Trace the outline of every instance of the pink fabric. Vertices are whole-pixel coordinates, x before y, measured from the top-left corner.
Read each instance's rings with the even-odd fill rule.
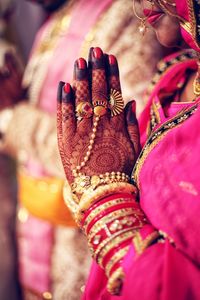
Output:
[[[74,61],[78,57],[81,46],[87,33],[95,23],[101,14],[106,10],[113,0],[105,0],[101,1],[91,0],[79,0],[73,13],[70,27],[66,35],[61,36],[59,42],[50,62],[44,84],[40,94],[39,105],[42,110],[54,114],[56,109],[56,96],[58,83],[60,80],[67,81],[71,81]],[[51,224],[35,218],[36,217],[29,216],[28,222],[20,224],[19,252],[20,258],[20,277],[23,285],[39,292],[43,292],[51,290],[50,273],[51,263],[50,265],[51,254],[53,243],[53,227]],[[39,164],[34,160],[30,159],[27,166],[27,170],[32,176],[37,177],[48,176],[44,170],[43,166]],[[34,44],[32,52],[41,41],[43,32],[45,31],[49,24],[52,18],[49,18],[38,33]]]
[[[196,14],[199,11],[200,7],[199,3],[197,0],[196,3],[197,4],[194,4],[195,1],[191,0],[176,0],[176,7],[178,15],[185,20],[190,22],[191,25],[192,23],[192,29],[193,35],[196,30],[196,35],[194,36],[190,33],[183,28],[185,27],[181,27],[182,35],[188,45],[195,50],[199,52],[200,52],[200,42],[199,44],[200,38],[200,34],[198,28],[197,30],[197,26],[195,18],[196,16],[196,19],[199,18],[199,14],[194,17],[194,13],[196,10]],[[191,18],[190,16],[190,11],[192,16]],[[199,6],[195,8],[195,5]]]
[[[129,300],[137,299],[144,300],[148,299],[155,300],[200,300],[200,290],[199,286],[200,278],[200,237],[199,233],[200,221],[198,214],[200,210],[200,182],[199,178],[200,170],[200,136],[199,132],[200,124],[200,106],[190,118],[168,132],[149,153],[142,166],[139,177],[140,187],[140,201],[141,207],[153,226],[167,233],[175,242],[176,248],[167,241],[162,244],[156,244],[148,248],[141,256],[137,257],[132,244],[122,264],[126,275],[121,297],[111,296],[106,290],[106,278],[103,271],[94,263],[92,267],[88,283],[83,298],[85,300],[112,300],[116,299]],[[141,134],[144,143],[146,139],[147,124],[149,123],[151,101],[159,101],[159,95],[173,91],[178,80],[186,77],[186,70],[197,68],[194,60],[189,61],[180,63],[171,68],[161,79],[155,88],[140,121]],[[167,116],[165,110],[161,107],[159,111],[161,122],[157,127],[178,113],[184,108],[194,106],[195,102],[181,103],[172,103]]]
[[[121,297],[119,296],[113,296],[106,291],[106,285],[107,281],[103,271],[96,263],[93,263],[90,273],[90,275],[85,292],[81,300],[132,300],[137,299],[144,300],[148,299],[155,300],[196,300],[200,299],[200,291],[199,287],[200,273],[200,269],[182,253],[178,251],[168,242],[164,244],[157,244],[147,249],[141,256],[134,260],[131,252],[133,247],[131,245],[128,257],[128,267]]]
[[[19,265],[20,263],[19,273],[21,282],[23,282],[23,286],[30,288],[38,292],[42,293],[49,290],[50,286],[49,270],[51,253],[51,247],[53,240],[53,232],[51,226],[46,222],[37,219],[31,216],[30,215],[28,219],[25,223],[21,223],[18,225],[18,229],[19,257]]]

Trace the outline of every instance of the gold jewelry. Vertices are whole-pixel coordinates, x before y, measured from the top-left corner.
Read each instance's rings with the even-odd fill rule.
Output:
[[[185,20],[177,14],[176,13],[169,10],[166,6],[167,4],[169,5],[171,4],[164,2],[166,1],[161,0],[157,0],[157,1],[159,5],[163,10],[165,12],[170,15],[170,16],[175,17],[181,22],[185,23]],[[163,4],[164,3],[166,4]]]
[[[79,121],[85,118],[90,118],[93,114],[93,109],[91,103],[87,102],[83,102],[85,101],[81,102],[77,105],[76,112],[76,116]]]
[[[127,247],[122,248],[114,254],[107,264],[105,268],[105,272],[108,278],[110,277],[110,274],[111,270],[116,263],[120,261],[119,260],[123,258],[126,254],[127,253],[130,246],[125,246]]]
[[[111,117],[115,116],[119,114],[123,111],[124,105],[124,101],[122,96],[120,92],[114,89],[111,89],[110,93],[109,106],[109,107],[111,111]]]
[[[176,7],[176,3],[171,3],[166,0],[162,0],[165,4],[173,7]]]
[[[135,194],[137,193],[137,188],[133,185],[129,183],[125,182],[115,182],[106,185],[100,186],[96,189],[94,190],[90,189],[86,190],[82,196],[81,197],[79,204],[79,210],[77,213],[77,219],[82,219],[82,215],[84,212],[86,210],[94,203],[98,201],[99,199],[117,192],[119,193],[122,192],[126,193]]]
[[[133,238],[135,233],[139,231],[137,230],[141,228],[137,228],[133,227],[129,229],[131,230],[127,236],[127,231],[126,234],[122,234],[115,239],[105,245],[99,254],[97,259],[97,263],[103,268],[103,260],[104,258],[110,251],[112,249],[119,246],[119,244],[124,242],[125,241],[131,239],[129,238]],[[132,235],[131,233],[132,231]]]
[[[198,98],[200,95],[200,55],[198,55],[198,59],[197,62],[198,68],[197,73],[195,79],[193,83],[193,89],[194,93]]]
[[[92,147],[93,149],[94,141],[96,136],[97,128],[100,117],[101,116],[96,116],[93,125],[92,133],[90,139],[88,149],[84,158],[83,159],[83,160],[80,165],[75,167],[75,169],[72,169],[72,172],[75,178],[76,177],[84,174],[79,173],[81,172],[79,171],[85,166],[87,161],[89,160],[91,153]]]
[[[136,7],[135,0],[133,0],[133,10],[134,14],[136,17],[136,18],[140,20],[139,32],[143,35],[145,35],[147,29],[146,22],[146,21],[151,14],[151,13],[153,10],[153,8],[154,4],[152,0],[149,0],[149,1],[151,4],[151,8],[150,12],[148,16],[144,17],[139,16],[136,10]]]
[[[78,209],[79,211],[79,205],[78,207],[79,200],[77,196],[73,193],[70,185],[67,180],[65,183],[63,189],[63,195],[64,201],[67,206],[72,213],[75,219]]]
[[[94,252],[93,256],[95,260],[99,261],[98,260],[98,256],[102,253],[101,252],[107,244],[110,244],[110,249],[111,249],[116,245],[128,239],[133,237],[134,236],[134,232],[132,228],[127,228],[113,234],[109,237],[103,240],[99,245],[95,251],[93,249],[93,244],[92,247],[92,252]]]
[[[88,176],[80,173],[80,174],[76,176],[74,182],[72,185],[72,192],[80,194],[82,194],[86,191],[85,190],[90,188],[90,189],[94,190],[101,185],[109,184],[115,182],[129,182],[130,178],[129,176],[124,173],[116,172],[110,172],[112,173],[106,172],[108,173],[98,175]]]
[[[101,206],[94,209],[93,210],[90,214],[86,219],[84,225],[84,230],[91,221],[93,219],[98,215],[101,211],[113,206],[116,205],[124,203],[132,203],[133,200],[130,198],[121,198],[117,199],[111,200],[101,205]]]
[[[107,288],[110,293],[114,295],[118,295],[120,292],[121,288],[125,275],[123,269],[120,267],[114,272],[113,273],[108,280]]]
[[[105,229],[107,233],[108,237],[112,235],[114,231],[121,229],[124,224],[120,221],[117,219],[121,217],[132,216],[134,212],[134,208],[125,208],[118,211],[113,211],[102,218],[98,221],[90,228],[90,232],[88,235],[88,242],[92,244],[92,240],[95,236],[101,229]],[[105,224],[112,222],[110,226],[109,227]],[[106,225],[106,229],[105,227]]]
[[[107,110],[108,104],[106,100],[95,100],[93,101],[94,113],[95,115],[100,117],[104,116],[107,112]]]

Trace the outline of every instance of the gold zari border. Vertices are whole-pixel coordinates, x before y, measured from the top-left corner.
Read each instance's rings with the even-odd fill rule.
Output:
[[[197,108],[197,104],[196,104],[188,109],[184,110],[179,113],[174,117],[167,121],[151,134],[141,152],[133,170],[132,175],[131,177],[134,183],[137,184],[138,189],[140,188],[139,185],[139,175],[142,168],[149,154],[155,147],[158,143],[160,141],[164,138],[164,136],[174,128],[180,125],[191,116],[195,112]]]

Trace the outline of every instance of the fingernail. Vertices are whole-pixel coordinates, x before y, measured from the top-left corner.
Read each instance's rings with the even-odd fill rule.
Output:
[[[93,49],[93,54],[96,59],[100,59],[103,55],[103,53],[101,49],[102,48],[96,47]]]
[[[60,81],[58,87],[57,94],[57,98],[58,102],[61,102],[62,100],[62,92],[63,86],[66,84],[64,82]]]
[[[88,76],[87,77],[88,73],[86,61],[82,58],[79,58],[79,59],[75,61],[74,68],[74,79],[77,80],[86,80]]]
[[[109,69],[109,75],[112,76],[117,76],[117,77],[119,76],[119,72],[117,60],[115,56],[113,55],[109,55],[108,58],[109,66],[108,71]]]
[[[115,65],[117,62],[116,57],[113,55],[109,55],[109,64],[111,65]]]
[[[69,83],[65,83],[63,87],[62,98],[62,102],[65,103],[70,103],[72,100],[72,95],[71,90],[72,92],[71,87]]]
[[[83,58],[79,58],[77,62],[79,70],[80,69],[85,69],[86,67],[86,62]]]
[[[133,100],[132,103],[132,110],[135,114],[136,112],[136,101]]]
[[[66,94],[69,94],[71,90],[70,84],[69,83],[65,83],[63,89]]]

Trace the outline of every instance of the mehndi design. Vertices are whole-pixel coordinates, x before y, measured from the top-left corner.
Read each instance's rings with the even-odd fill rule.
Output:
[[[108,278],[108,290],[114,294],[119,294],[124,274],[120,263],[126,254],[133,238],[141,227],[149,224],[135,200],[137,189],[130,181],[130,174],[140,148],[139,143],[138,126],[135,114],[135,103],[131,102],[126,109],[126,119],[123,107],[117,62],[113,55],[105,56],[100,48],[92,48],[90,52],[88,66],[82,58],[75,62],[73,89],[69,84],[60,83],[58,95],[58,140],[60,152],[67,180],[64,189],[64,198],[66,204],[72,212],[77,223],[82,228],[88,239],[88,244],[94,258],[103,267]],[[110,102],[110,93],[114,99]],[[154,227],[150,232],[154,232]]]

